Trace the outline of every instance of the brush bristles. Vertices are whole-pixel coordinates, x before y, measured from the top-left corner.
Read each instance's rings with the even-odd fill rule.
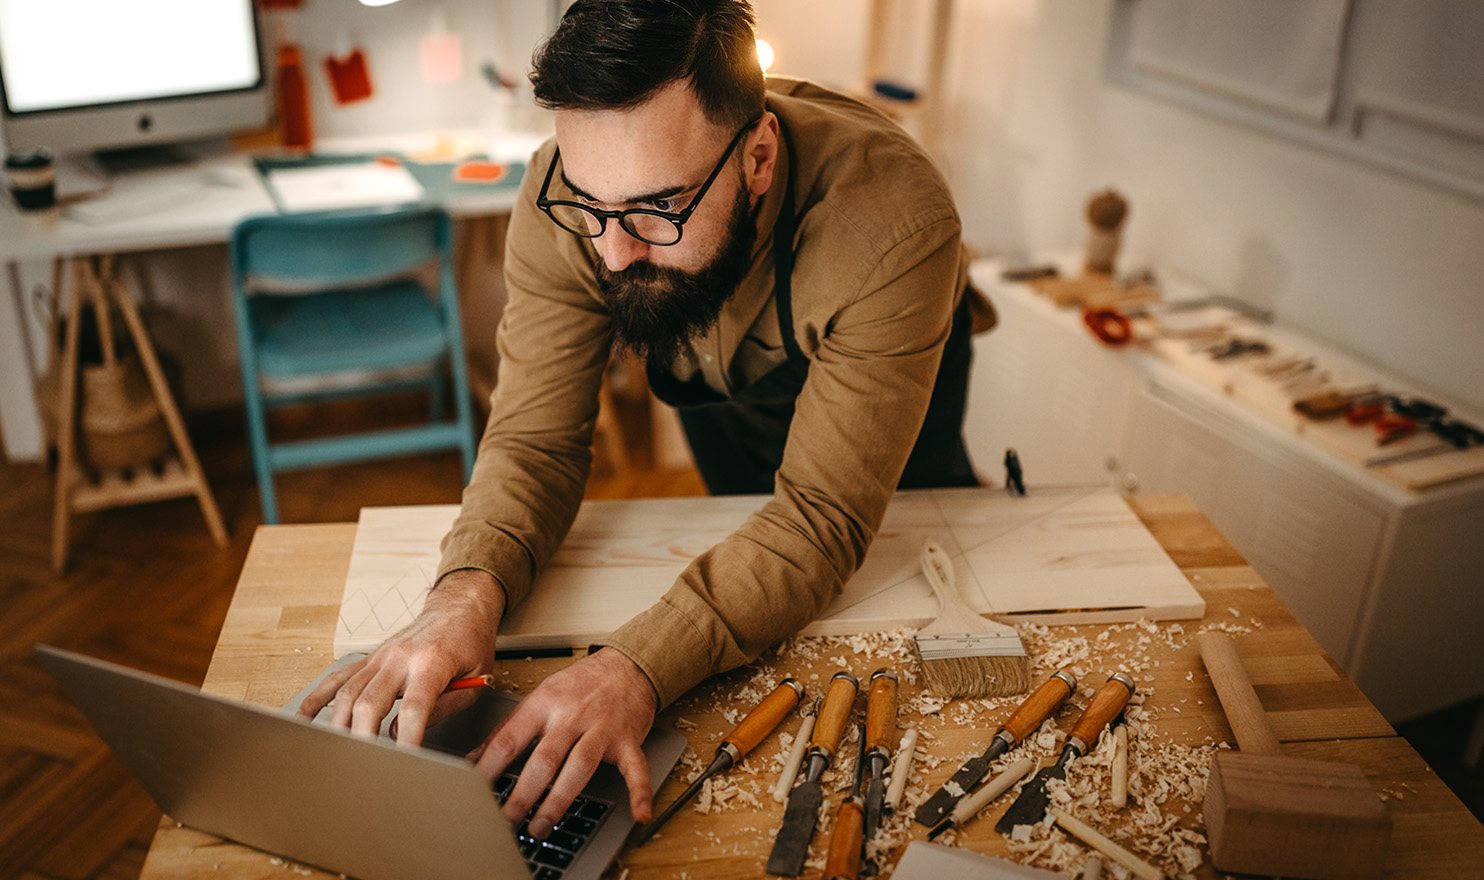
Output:
[[[1028,655],[1014,656],[965,656],[923,660],[921,666],[926,688],[937,696],[954,698],[979,698],[1008,696],[1026,692],[1030,687],[1030,665]]]

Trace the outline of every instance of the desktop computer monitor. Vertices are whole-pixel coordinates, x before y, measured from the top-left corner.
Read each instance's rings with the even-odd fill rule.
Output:
[[[267,124],[271,102],[254,0],[0,0],[0,132],[7,151],[44,147],[59,157],[77,157],[202,140]]]

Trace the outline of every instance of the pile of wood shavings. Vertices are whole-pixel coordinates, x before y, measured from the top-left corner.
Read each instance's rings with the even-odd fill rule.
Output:
[[[1124,714],[1128,730],[1128,805],[1116,810],[1108,799],[1114,738],[1105,732],[1091,752],[1070,764],[1067,779],[1050,787],[1055,802],[1174,877],[1186,877],[1204,861],[1204,829],[1199,810],[1215,742],[1193,747],[1173,742],[1158,729],[1160,711],[1148,705],[1158,661],[1151,652],[1185,649],[1195,637],[1196,625],[1142,621],[1125,624],[1055,628],[1023,623],[1017,627],[1032,659],[1032,680],[1039,682],[1062,668],[1078,676],[1078,692],[1019,747],[996,762],[994,773],[1023,755],[1044,765],[1060,751],[1066,735],[1057,723],[1077,716],[1111,672],[1127,672],[1139,685]],[[943,778],[986,748],[995,729],[1025,698],[948,699],[904,687],[898,728],[917,727],[919,738],[902,806],[884,819],[866,854],[883,878],[891,876],[895,852],[926,833],[910,819]],[[731,728],[787,675],[799,677],[813,699],[823,695],[835,670],[846,667],[864,682],[874,668],[891,667],[905,686],[918,684],[914,629],[846,636],[795,636],[737,675],[748,676],[686,698],[694,711],[721,716]],[[705,782],[692,809],[713,815],[739,809],[756,813],[761,825],[748,843],[732,842],[732,853],[764,860],[776,830],[777,807],[771,793],[795,736],[786,726],[734,768]],[[1051,870],[1076,871],[1091,852],[1048,821],[1019,828],[1009,847],[1014,861]],[[822,781],[827,795],[806,865],[822,869],[840,798],[848,795],[853,776],[858,731],[851,725]],[[959,754],[946,754],[937,730],[978,730],[983,734]],[[698,777],[712,759],[688,750],[683,759],[686,783]],[[1260,624],[1232,622],[1198,627],[1245,634]],[[990,813],[1011,803],[1024,782],[997,800]],[[1110,862],[1104,876],[1125,878],[1128,871]],[[960,835],[955,829],[936,841],[952,845]]]

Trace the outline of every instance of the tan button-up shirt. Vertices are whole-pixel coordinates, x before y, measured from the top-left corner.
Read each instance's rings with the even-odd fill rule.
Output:
[[[966,274],[957,213],[945,182],[920,149],[898,126],[856,101],[799,80],[770,79],[768,102],[787,135],[771,187],[761,198],[753,266],[709,333],[697,340],[676,370],[682,380],[698,374],[716,391],[731,395],[785,360],[773,294],[773,228],[793,173],[797,227],[791,288],[794,333],[810,364],[772,496],[732,535],[695,559],[657,603],[619,628],[604,643],[633,659],[653,682],[663,707],[708,676],[748,662],[816,617],[862,562],[918,434]],[[460,515],[444,541],[440,575],[462,567],[487,570],[499,581],[512,605],[524,596],[576,517],[590,467],[599,388],[611,349],[605,302],[595,283],[593,245],[561,229],[534,206],[542,176],[556,145],[550,141],[536,153],[509,225],[505,268],[509,300],[497,336],[501,360],[493,407]]]

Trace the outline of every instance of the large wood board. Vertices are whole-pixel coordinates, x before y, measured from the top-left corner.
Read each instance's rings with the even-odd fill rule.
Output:
[[[1118,494],[1106,489],[1039,489],[1019,498],[988,489],[906,491],[896,494],[862,568],[805,634],[837,635],[920,626],[937,616],[939,606],[919,568],[918,554],[924,538],[933,537],[953,556],[959,587],[975,611],[1001,619],[1069,624],[1200,618],[1205,603]],[[507,614],[499,634],[502,650],[586,647],[658,600],[692,559],[726,537],[767,500],[766,496],[591,501],[584,504],[569,534],[527,599]],[[335,655],[371,649],[417,615],[439,563],[439,543],[459,510],[455,505],[365,508],[359,520],[335,637]]]

